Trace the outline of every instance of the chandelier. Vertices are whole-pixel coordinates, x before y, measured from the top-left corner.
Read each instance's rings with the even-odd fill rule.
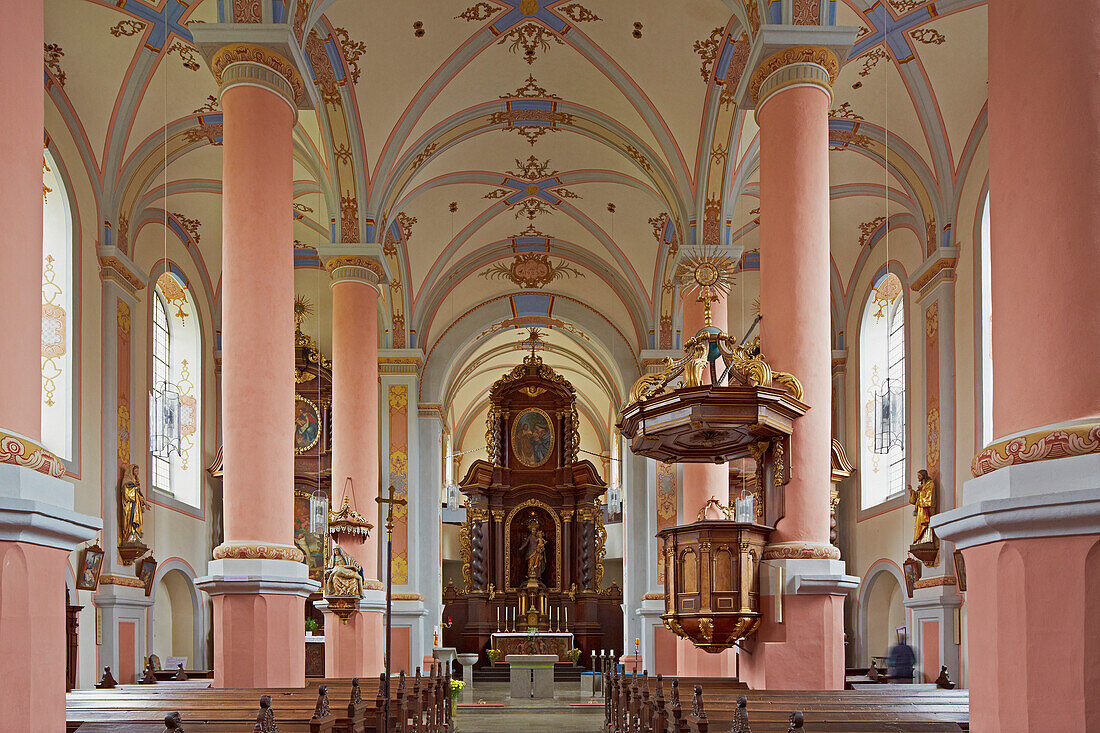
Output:
[[[329,512],[328,497],[324,498],[323,514],[325,519],[325,531],[329,534],[338,542],[365,542],[374,526],[351,506],[350,497],[352,493],[352,481],[350,477],[346,480],[343,501],[340,509],[335,512]]]
[[[180,424],[181,408],[180,393],[174,385],[167,381],[162,381],[150,391],[149,402],[149,452],[154,456],[166,459],[173,454],[181,455],[181,433]]]
[[[877,454],[886,454],[895,449],[902,449],[904,445],[904,386],[899,384],[899,380],[887,377],[875,395],[874,406],[874,437],[873,452]]]

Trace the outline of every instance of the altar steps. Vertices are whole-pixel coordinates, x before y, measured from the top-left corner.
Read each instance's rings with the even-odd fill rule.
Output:
[[[473,671],[475,686],[479,682],[500,682],[507,683],[509,679],[509,668],[505,665],[496,665],[491,668],[478,668]],[[575,666],[569,663],[559,662],[555,664],[554,677],[556,682],[579,682],[584,669]]]

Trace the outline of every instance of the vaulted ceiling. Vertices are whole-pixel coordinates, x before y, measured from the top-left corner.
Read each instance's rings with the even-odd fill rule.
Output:
[[[589,450],[605,452],[613,414],[639,368],[642,350],[666,345],[677,324],[676,296],[666,281],[682,244],[723,243],[747,254],[730,302],[731,330],[744,326],[756,292],[758,225],[757,129],[751,112],[740,111],[727,91],[754,23],[784,3],[761,0],[402,0],[286,1],[287,17],[302,15],[316,109],[301,109],[295,131],[295,222],[297,290],[317,302],[322,316],[309,326],[327,349],[327,282],[311,246],[330,241],[381,243],[397,280],[384,297],[383,345],[422,348],[427,356],[420,400],[444,404],[459,450],[477,448],[486,387],[517,358],[515,329],[536,324],[550,329],[545,359],[577,385],[590,429]],[[194,23],[218,23],[218,1],[46,0],[47,133],[78,193],[88,248],[111,234],[138,261],[142,248],[162,248],[164,210],[213,313],[218,313],[221,245],[221,115],[214,80],[190,40]],[[834,305],[840,328],[868,267],[880,267],[889,245],[892,258],[920,264],[955,217],[970,168],[984,171],[986,4],[972,0],[846,0],[832,4],[835,24],[859,27],[857,44],[835,85],[830,123]]]

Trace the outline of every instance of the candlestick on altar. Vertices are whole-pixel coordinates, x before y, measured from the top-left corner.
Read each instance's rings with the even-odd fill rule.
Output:
[[[500,630],[500,622],[501,618],[500,609],[499,605],[496,609],[496,630],[499,634]]]

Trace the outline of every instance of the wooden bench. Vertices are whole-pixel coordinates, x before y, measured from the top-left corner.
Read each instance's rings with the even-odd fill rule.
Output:
[[[121,732],[129,725],[144,725],[146,730],[160,731],[166,714],[177,710],[183,718],[185,730],[253,733],[261,694],[269,694],[279,729],[285,733],[371,733],[381,730],[386,699],[382,677],[359,684],[358,702],[352,699],[353,685],[350,679],[311,680],[302,689],[211,689],[208,682],[177,682],[145,686],[124,686],[111,690],[77,690],[67,695],[67,731],[111,731],[103,725],[113,725]],[[441,733],[450,727],[449,675],[434,674],[421,677],[418,672],[414,679],[406,680],[403,674],[391,683],[389,696],[390,730],[411,733]],[[318,687],[327,687],[330,715],[315,715],[318,705]]]
[[[904,686],[891,686],[894,691],[868,693],[833,691],[749,691],[739,681],[719,678],[650,678],[646,675],[609,675],[605,679],[605,722],[610,733],[704,733],[730,730],[740,697],[747,697],[746,711],[754,731],[786,731],[790,712],[800,710],[811,732],[842,733],[868,731],[901,731],[928,733],[965,730],[969,727],[968,691],[910,691]]]

